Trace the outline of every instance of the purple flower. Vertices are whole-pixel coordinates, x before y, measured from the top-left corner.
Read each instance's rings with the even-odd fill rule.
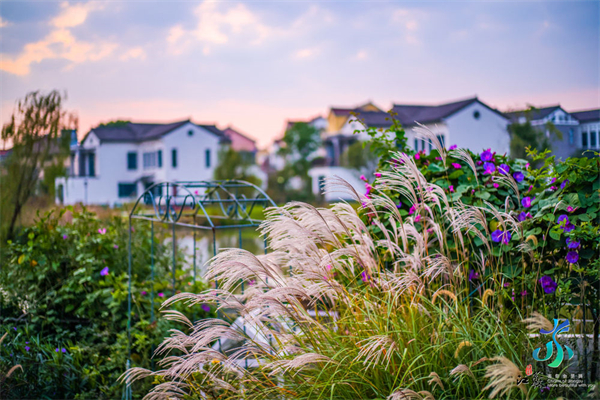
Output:
[[[557,287],[557,283],[550,277],[548,276],[544,276],[539,279],[540,284],[541,284],[543,289],[546,294],[551,294],[555,292]]]
[[[102,269],[100,273],[101,276],[107,276],[109,273],[109,269],[110,268],[106,267]]]
[[[573,212],[574,210],[575,209],[571,206],[568,206],[567,209],[568,212]]]
[[[29,346],[25,346],[25,350],[28,352],[30,349],[30,347]]]
[[[500,187],[499,186],[499,184],[497,183],[493,183],[493,187],[496,188]]]
[[[458,163],[452,163],[452,166],[456,169],[461,169],[461,165]]]
[[[510,171],[510,167],[506,164],[501,164],[498,168],[498,172],[504,175],[508,175]]]
[[[13,327],[14,330],[17,331],[17,327]]]
[[[511,239],[511,233],[508,231],[504,231],[497,229],[492,234],[492,240],[495,242],[501,242],[504,244],[508,244]]]
[[[560,186],[561,189],[564,189],[567,184],[571,182],[567,179],[563,181]]]
[[[577,262],[579,258],[579,256],[577,252],[575,251],[571,251],[567,253],[566,259],[569,263],[573,264]]]
[[[469,275],[469,279],[470,281],[474,280],[479,279],[479,273],[475,272],[474,270],[470,270]]]
[[[98,228],[98,233],[103,234],[105,234],[107,230],[105,229],[107,228],[100,228],[99,230]]]
[[[551,186],[549,190],[551,191],[555,191],[557,189],[556,186]]]
[[[395,206],[399,209],[402,207],[402,203],[400,202]]]
[[[568,224],[569,222],[568,216],[565,214],[563,214],[558,217],[557,221],[559,225],[564,225]],[[563,223],[564,221],[564,224]]]
[[[202,310],[208,313],[211,309],[209,305],[205,304],[202,304],[201,306]]]
[[[361,274],[361,280],[366,283],[367,282],[371,279],[370,275],[365,271],[364,270]]]
[[[521,293],[522,298],[523,297],[527,296],[528,292],[525,290],[524,289]]]
[[[419,222],[421,219],[421,215],[417,215],[414,219],[415,222]]]
[[[555,183],[557,178],[555,177],[553,177],[551,181],[551,183]]]
[[[61,349],[57,348],[56,347],[55,352],[60,352],[60,350]]]
[[[525,221],[527,218],[527,214],[525,212],[521,212],[518,217],[518,220],[521,222]]]
[[[158,295],[158,297],[164,297],[164,293],[160,292],[156,295]]]
[[[457,145],[451,145],[449,149],[450,150],[455,150],[457,147]]]
[[[564,229],[564,232],[570,232],[575,229],[575,225],[569,222],[569,223],[566,224],[563,229]]]
[[[112,247],[114,247],[114,249],[118,249],[119,246],[116,244]]]
[[[518,182],[522,182],[524,179],[524,174],[522,172],[518,171],[514,173],[513,174],[513,178]]]
[[[66,235],[64,235],[61,237],[65,240],[68,239],[68,235],[64,234]]]
[[[502,285],[505,287],[509,287],[510,285],[510,283],[508,282],[506,282]]]
[[[148,294],[147,291],[143,291],[142,290],[141,295],[146,296]]]
[[[527,197],[524,197],[521,201],[522,206],[526,208],[532,207],[531,206],[531,199],[528,195]]]
[[[481,160],[485,162],[491,161],[493,157],[493,155],[491,151],[491,149],[488,149],[486,150],[480,154]]]
[[[578,241],[573,241],[569,238],[566,239],[567,247],[570,249],[576,249],[580,247],[580,242]]]
[[[492,174],[496,169],[495,164],[491,162],[487,162],[483,164],[484,170],[484,174]]]
[[[412,205],[409,210],[409,215],[412,215],[416,210],[416,205]]]
[[[62,353],[66,353],[66,349],[64,348],[62,348],[61,351]]]

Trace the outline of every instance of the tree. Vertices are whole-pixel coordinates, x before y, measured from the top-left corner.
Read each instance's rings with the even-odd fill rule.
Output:
[[[246,181],[255,185],[260,186],[261,184],[261,180],[250,172],[249,168],[255,165],[252,159],[248,156],[247,152],[237,152],[229,146],[220,150],[218,165],[215,168],[213,175],[215,180],[227,180],[234,179]],[[251,193],[239,193],[248,195]]]
[[[369,142],[356,141],[349,146],[344,152],[341,159],[342,166],[353,169],[366,176],[371,176],[377,169],[379,159],[372,149]]]
[[[11,154],[3,163],[0,175],[1,195],[1,206],[0,237],[5,238],[13,238],[18,219],[22,212],[25,205],[35,193],[44,171],[54,171],[64,164],[64,160],[69,155],[70,129],[76,128],[77,122],[76,118],[73,114],[69,114],[63,110],[63,96],[56,90],[45,95],[37,91],[28,93],[23,100],[19,100],[9,122],[2,127],[2,137],[3,143],[12,145]],[[69,134],[63,134],[68,128]]]
[[[304,122],[296,122],[285,133],[283,140],[285,145],[278,152],[286,158],[286,162],[291,168],[295,175],[301,178],[304,182],[305,187],[309,187],[309,179],[308,172],[311,166],[309,158],[319,147],[321,143],[320,133],[318,129]]]
[[[555,126],[552,122],[546,123],[542,129],[535,127],[531,124],[531,115],[537,110],[533,106],[524,111],[523,114],[527,120],[523,123],[514,123],[508,126],[511,139],[510,146],[510,153],[512,158],[519,158],[524,159],[528,158],[526,150],[528,147],[532,150],[536,150],[542,152],[551,148],[551,141],[554,137],[562,141],[562,134]]]

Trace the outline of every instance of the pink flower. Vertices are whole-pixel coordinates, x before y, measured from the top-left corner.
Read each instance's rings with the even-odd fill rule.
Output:
[[[414,159],[418,159],[416,160],[420,159],[420,154],[418,153],[416,153],[414,157],[416,158]]]
[[[529,191],[531,191],[533,189],[533,185],[530,185],[530,186],[528,190]]]
[[[253,279],[252,278],[249,282],[249,285],[252,286],[256,284],[256,281]]]
[[[442,158],[440,157],[435,157],[435,160],[440,161],[438,160],[442,160]]]
[[[68,234],[67,236],[66,234],[62,236],[64,240],[68,239]]]
[[[526,169],[529,169],[530,165],[528,162],[526,165]]]
[[[455,150],[457,147],[457,145],[453,144],[455,145],[451,145],[449,149],[450,150]]]
[[[497,183],[493,183],[493,187],[496,188],[500,187],[499,186],[499,184]]]
[[[367,181],[364,175],[361,175],[360,178],[361,180],[367,182]]]
[[[412,215],[416,210],[416,205],[412,205],[409,210],[409,215]]]
[[[105,229],[107,228],[100,228],[99,230],[98,228],[98,233],[103,234],[105,234],[107,230]]]
[[[574,210],[575,209],[571,206],[568,206],[567,209],[568,212],[573,212]]]
[[[452,185],[449,186],[449,190],[452,194],[454,191],[454,186]]]
[[[109,273],[109,269],[110,268],[106,267],[102,269],[100,273],[101,276],[107,276]]]
[[[114,249],[118,249],[119,246],[116,244],[112,247],[114,247]]]
[[[142,295],[144,296],[148,294],[147,291],[142,291],[141,294]]]
[[[327,270],[331,270],[332,268],[333,267],[329,264],[326,266]]]
[[[196,195],[200,195],[199,194],[198,190],[195,190],[194,194]]]
[[[460,169],[461,167],[462,166],[458,163],[452,163],[452,166],[456,169]]]
[[[164,297],[164,293],[160,292],[156,295],[158,295],[158,297]]]
[[[379,178],[383,175],[380,173],[376,172],[375,175],[378,179]]]
[[[415,222],[419,222],[421,219],[421,215],[417,215],[415,218]]]

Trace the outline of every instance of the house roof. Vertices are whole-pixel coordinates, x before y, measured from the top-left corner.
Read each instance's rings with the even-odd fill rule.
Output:
[[[535,108],[526,110],[522,110],[503,113],[511,122],[517,122],[520,117],[526,116],[529,120],[533,121],[540,120],[546,117],[551,114],[558,109],[563,108],[559,105],[550,106],[539,108]]]
[[[192,121],[188,120],[175,122],[166,124],[146,123],[133,123],[129,122],[123,125],[113,126],[102,126],[92,129],[85,137],[82,142],[86,139],[89,133],[93,132],[101,142],[140,142],[157,139],[170,132]],[[215,135],[221,138],[225,138],[223,132],[214,125],[199,125],[195,125],[201,127]]]
[[[579,121],[583,123],[589,122],[600,121],[600,109],[595,109],[593,110],[588,110],[571,112],[570,114]]]

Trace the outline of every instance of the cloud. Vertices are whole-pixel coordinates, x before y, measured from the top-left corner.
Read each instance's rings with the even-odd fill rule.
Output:
[[[209,54],[212,46],[223,45],[227,43],[234,37],[242,37],[253,45],[261,44],[271,33],[272,29],[260,21],[261,20],[243,4],[223,6],[215,2],[205,2],[195,7],[196,24],[194,28],[186,30],[181,24],[173,26],[169,31],[167,41],[170,45],[170,51],[174,54],[180,54],[195,42],[203,45],[203,54]]]
[[[313,57],[319,53],[319,49],[315,47],[311,48],[307,48],[301,49],[297,51],[293,54],[293,58],[296,59],[308,59]]]
[[[362,60],[366,59],[368,55],[366,51],[364,50],[359,50],[355,56],[355,58],[358,60]]]
[[[101,8],[97,3],[73,4],[63,3],[61,7],[62,11],[58,16],[51,20],[50,25],[54,28],[42,40],[26,44],[20,54],[13,57],[3,54],[0,63],[0,69],[13,74],[21,76],[29,74],[31,65],[47,59],[64,59],[74,63],[81,63],[89,60],[96,61],[110,55],[118,45],[107,42],[94,43],[77,40],[69,29],[84,23],[91,11]]]
[[[1,16],[0,17],[0,28],[6,27],[10,25],[11,24],[7,21],[3,20]]]
[[[123,61],[126,61],[132,59],[136,59],[145,60],[146,58],[146,53],[143,48],[139,47],[135,47],[130,49],[122,55],[121,55],[119,59]]]

